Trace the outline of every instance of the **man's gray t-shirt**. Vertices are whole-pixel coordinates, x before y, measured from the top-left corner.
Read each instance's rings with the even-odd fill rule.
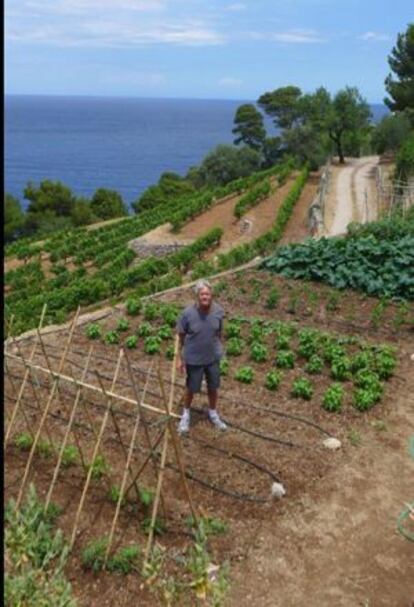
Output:
[[[177,332],[185,334],[183,358],[186,364],[193,365],[208,365],[220,360],[223,354],[222,345],[219,338],[222,329],[224,314],[224,310],[220,305],[213,302],[209,312],[205,313],[195,304],[186,307],[177,322]]]

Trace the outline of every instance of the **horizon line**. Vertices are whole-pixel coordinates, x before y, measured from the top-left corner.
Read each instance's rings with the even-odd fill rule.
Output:
[[[156,97],[152,96],[122,95],[77,94],[47,93],[17,93],[10,92],[4,93],[4,97],[46,97],[69,98],[109,99],[131,99],[162,100],[202,101],[239,101],[243,102],[248,101],[253,103],[257,103],[257,101],[253,99],[243,98],[230,98],[208,97],[184,97],[168,96]],[[387,107],[384,101],[371,101],[367,100],[368,105],[379,105]]]

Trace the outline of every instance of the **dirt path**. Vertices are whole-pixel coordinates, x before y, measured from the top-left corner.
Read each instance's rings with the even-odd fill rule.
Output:
[[[349,223],[355,221],[363,223],[375,220],[377,213],[374,188],[374,172],[379,160],[379,156],[368,156],[364,157],[347,159],[345,166],[332,165],[331,187],[325,205],[325,236],[331,236],[345,233]]]
[[[413,499],[414,461],[409,457],[408,444],[410,436],[414,435],[414,364],[407,359],[406,379],[391,412],[385,421],[386,429],[381,431],[368,424],[361,436],[361,442],[358,446],[344,445],[342,457],[345,461],[336,468],[334,472],[296,502],[286,502],[284,515],[277,519],[265,521],[254,539],[246,561],[234,568],[229,607],[256,605],[263,607],[297,607],[303,605],[322,607],[412,607],[414,603],[414,545],[396,532],[396,519],[406,502]]]

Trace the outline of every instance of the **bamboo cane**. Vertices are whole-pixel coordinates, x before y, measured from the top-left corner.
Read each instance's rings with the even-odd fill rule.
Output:
[[[42,415],[31,449],[24,473],[15,507],[17,512],[22,498],[25,485],[27,480],[34,455],[41,433],[44,424],[48,414],[51,405],[53,401],[56,388],[59,379],[55,377],[50,394]],[[80,307],[79,306],[73,319],[68,338],[59,365],[59,372],[62,370],[72,339],[78,316],[79,316]]]
[[[153,540],[154,529],[160,497],[161,489],[163,481],[167,454],[168,451],[169,433],[165,432],[164,441],[157,484],[153,506],[148,539],[145,552],[143,568],[144,568],[144,572],[147,567]],[[176,362],[178,346],[178,335],[175,341],[174,357],[172,367],[170,396],[167,408],[167,415],[171,415],[172,404],[174,395],[174,391],[176,368]]]
[[[106,392],[105,394],[107,406],[102,421],[97,440],[94,447],[91,466],[89,468],[86,480],[83,489],[76,514],[71,536],[70,545],[70,550],[72,549],[76,538],[76,533],[87,492],[89,487],[92,475],[94,462],[98,453],[99,449],[108,420],[112,403]],[[115,387],[118,376],[123,351],[122,348],[119,352],[117,364],[112,381],[111,392]],[[95,371],[98,378],[99,376],[98,371]]]
[[[8,427],[4,441],[4,448],[6,448],[7,443],[9,439],[14,422],[20,405],[21,399],[25,389],[26,384],[29,374],[29,370],[26,368],[22,383],[20,389],[17,401],[16,401]],[[46,311],[47,306],[45,303],[42,309],[41,317],[39,323],[39,330],[42,327]],[[29,362],[32,361],[35,353],[37,344],[36,339],[34,344],[29,357]],[[9,352],[5,349],[6,356],[11,356]]]
[[[70,416],[69,420],[61,446],[53,476],[47,495],[45,505],[45,512],[49,505],[55,484],[57,480],[63,456],[64,451],[66,447],[78,407],[81,393],[81,387],[79,387],[77,391],[75,399]],[[90,347],[82,374],[82,379],[84,379],[87,373],[93,349],[93,346]],[[78,444],[78,449],[81,447]]]
[[[136,419],[130,443],[128,454],[123,473],[119,496],[117,501],[116,508],[112,523],[104,560],[104,567],[106,566],[112,544],[116,524],[118,519],[122,501],[124,496],[125,487],[129,471],[134,450],[134,446],[141,419],[141,409],[138,403],[137,410]],[[146,382],[143,390],[142,401],[144,400],[150,376],[147,374]]]

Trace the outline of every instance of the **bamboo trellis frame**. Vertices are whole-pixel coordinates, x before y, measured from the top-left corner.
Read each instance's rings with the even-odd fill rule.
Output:
[[[172,446],[186,500],[193,518],[197,517],[187,480],[181,447],[175,429],[175,422],[179,417],[173,410],[175,373],[178,342],[175,343],[175,356],[172,364],[170,396],[167,402],[161,374],[158,374],[161,406],[151,405],[145,402],[149,380],[153,378],[152,365],[147,369],[145,384],[142,388],[137,386],[129,359],[124,350],[120,349],[110,388],[106,389],[97,370],[91,371],[92,345],[87,353],[80,378],[76,378],[64,371],[66,361],[74,335],[80,311],[79,307],[72,321],[57,371],[52,369],[40,330],[35,334],[35,342],[28,358],[24,357],[21,347],[12,339],[18,354],[5,350],[5,371],[10,381],[14,403],[11,417],[7,420],[4,446],[5,452],[16,429],[18,416],[23,417],[30,434],[32,441],[18,491],[15,509],[21,505],[27,483],[31,472],[35,466],[35,451],[43,434],[47,435],[51,443],[52,428],[49,423],[53,417],[53,407],[56,402],[66,413],[63,438],[55,452],[56,457],[50,482],[46,491],[45,510],[49,506],[63,468],[64,453],[72,434],[75,439],[83,470],[83,486],[74,517],[70,540],[70,549],[75,545],[81,523],[81,518],[92,477],[93,463],[101,452],[106,432],[111,420],[124,458],[119,475],[120,489],[111,523],[105,558],[106,565],[114,540],[122,502],[133,487],[140,498],[138,482],[148,465],[152,468],[156,482],[156,487],[145,557],[146,563],[150,556],[157,513],[160,505],[166,517],[165,498],[162,489],[167,458]],[[31,428],[25,407],[24,392],[28,382],[34,390],[38,374],[46,376],[48,381],[45,388],[48,392],[48,397],[42,399],[36,394],[37,414]],[[129,410],[134,412],[134,422],[131,436],[125,445],[113,408],[114,401],[127,405]],[[87,465],[86,449],[76,428],[76,418],[82,414],[88,419],[93,439],[91,464]],[[85,392],[91,392],[105,403],[104,413],[97,430],[84,396]],[[125,361],[133,389],[134,398],[115,392],[122,361]],[[139,429],[143,429],[146,447],[142,461],[135,463],[135,471],[132,465]],[[157,437],[152,440],[144,417],[148,413],[157,416],[162,426]],[[9,363],[22,366],[24,372],[19,390],[9,372]],[[75,387],[75,394],[70,396],[71,402],[65,404],[59,389],[66,385]],[[37,347],[45,360],[46,366],[34,360]],[[98,381],[94,384],[86,381],[88,375],[93,374]],[[39,329],[41,328],[46,311],[44,306]],[[163,440],[161,456],[157,450]]]

